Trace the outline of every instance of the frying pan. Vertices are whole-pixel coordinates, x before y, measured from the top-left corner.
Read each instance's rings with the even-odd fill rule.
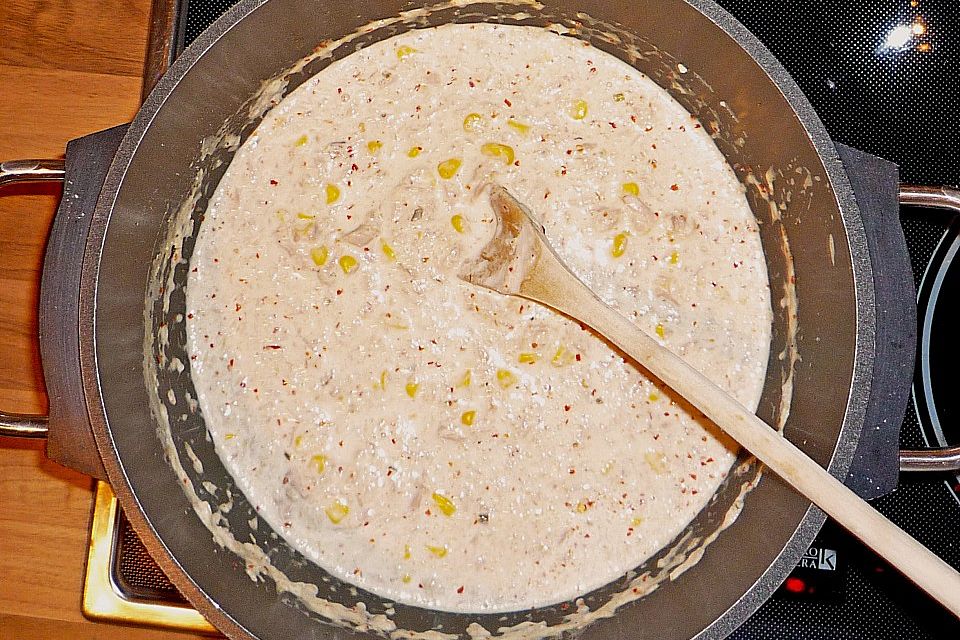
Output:
[[[774,302],[774,334],[759,414],[839,478],[846,475],[868,411],[902,413],[914,354],[889,354],[877,335],[877,318],[901,308],[900,320],[911,332],[912,285],[890,286],[889,276],[907,255],[898,229],[886,242],[870,242],[844,165],[809,103],[772,55],[732,17],[708,0],[664,0],[658,3],[562,2],[445,3],[433,6],[393,1],[350,3],[292,0],[245,0],[221,17],[182,55],[159,82],[120,141],[93,214],[76,237],[48,249],[46,267],[82,262],[75,284],[60,291],[78,323],[57,334],[78,347],[76,391],[92,430],[103,469],[127,514],[153,556],[189,600],[218,628],[233,638],[356,637],[471,637],[482,628],[494,635],[518,635],[536,625],[540,632],[598,638],[723,638],[769,597],[802,556],[825,518],[799,495],[743,455],[708,506],[672,544],[629,574],[575,601],[505,614],[455,614],[390,603],[339,581],[297,553],[265,523],[250,527],[256,513],[222,465],[208,438],[191,379],[183,318],[187,267],[206,204],[236,149],[270,105],[331,62],[364,45],[414,28],[456,21],[560,26],[634,66],[664,87],[706,126],[742,182],[760,226]],[[946,191],[907,189],[912,201],[949,205]],[[58,167],[19,167],[21,176],[41,178],[63,175]],[[658,588],[635,600],[623,595],[647,580]],[[577,610],[597,612],[589,622],[570,614]],[[24,419],[25,426],[42,433],[44,425]],[[182,371],[168,365],[175,357],[187,365]],[[742,511],[732,524],[727,516],[742,503]]]

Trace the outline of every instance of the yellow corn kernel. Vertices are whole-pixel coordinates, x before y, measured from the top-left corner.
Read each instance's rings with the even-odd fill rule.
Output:
[[[438,173],[442,179],[448,180],[455,176],[462,164],[462,161],[458,158],[450,158],[439,163],[437,169]]]
[[[462,215],[458,214],[451,217],[451,224],[455,231],[459,233],[463,233],[465,228],[465,221]]]
[[[671,253],[669,260],[669,264],[678,264],[679,258],[679,254],[676,250]]]
[[[562,367],[571,364],[575,359],[575,355],[571,353],[562,345],[560,345],[551,359],[551,363],[553,366]]]
[[[301,147],[307,144],[308,140],[308,136],[305,134],[303,135],[302,135],[296,140],[295,145],[297,147]]]
[[[584,513],[587,511],[588,507],[585,503],[581,501],[576,506],[576,511],[579,513]]]
[[[331,184],[327,184],[325,188],[326,202],[328,204],[332,204],[338,201],[341,193],[339,188],[335,185]]]
[[[297,214],[297,218],[303,220],[311,220],[315,219],[315,215],[309,214],[302,212],[298,212]]]
[[[410,575],[406,574],[402,576],[402,581],[405,585],[406,584],[410,583],[412,579]]]
[[[483,119],[481,115],[477,113],[470,113],[464,118],[463,125],[464,132],[476,132],[480,128]]]
[[[613,239],[611,247],[611,253],[612,257],[617,258],[621,257],[625,252],[629,233],[623,232],[616,235]]]
[[[588,113],[588,106],[586,100],[579,99],[570,104],[569,116],[575,120],[581,120],[585,119]]]
[[[659,395],[656,393],[650,393],[648,397],[649,401],[654,402],[655,402],[659,399]]]
[[[370,153],[375,153],[382,148],[383,144],[380,140],[372,140],[367,142],[367,148]]]
[[[517,382],[517,378],[510,370],[504,369],[498,369],[495,375],[500,386],[505,389],[513,385]]]
[[[396,55],[398,59],[402,59],[418,51],[412,47],[408,45],[401,45],[396,48]]]
[[[310,461],[311,465],[315,468],[318,474],[324,473],[326,467],[327,457],[321,454],[316,454],[311,457]]]
[[[411,557],[411,549],[409,545],[404,545],[404,551],[403,558],[406,559],[410,559]]]
[[[513,164],[515,157],[513,148],[507,145],[496,143],[487,143],[481,146],[481,153],[490,157],[498,157],[503,159],[505,165],[509,165]]]
[[[663,453],[655,452],[648,452],[644,454],[644,459],[651,468],[654,471],[658,474],[662,474],[668,470],[667,458]]]
[[[630,524],[633,528],[634,527],[641,525],[643,521],[643,519],[639,517],[635,517],[631,519]]]
[[[443,514],[447,516],[452,516],[456,511],[456,507],[452,501],[447,497],[439,493],[435,492],[432,495],[432,499]]]
[[[307,221],[303,223],[295,226],[293,236],[295,241],[299,241],[303,239],[304,236],[312,232],[316,225],[315,221]]]
[[[522,134],[526,134],[530,129],[530,125],[525,124],[520,122],[512,117],[507,120],[507,125]]]
[[[348,515],[350,510],[348,505],[342,500],[338,500],[324,510],[328,517],[334,524],[338,524]]]
[[[418,392],[419,384],[411,381],[405,385],[405,391],[409,397],[414,398]]]
[[[472,426],[474,423],[476,415],[476,410],[469,410],[462,413],[460,419],[461,423],[466,426]]]
[[[340,257],[338,261],[340,267],[345,274],[349,274],[357,268],[358,264],[357,259],[349,255],[345,255]]]
[[[472,381],[472,373],[470,369],[467,369],[462,377],[458,383],[458,386],[466,388],[470,386]]]
[[[622,102],[625,100],[625,96],[623,92],[619,92],[613,95],[613,97],[615,102]]]
[[[626,182],[622,184],[622,190],[625,195],[635,196],[633,197],[639,196],[639,185],[635,182]]]
[[[532,364],[536,362],[538,358],[537,354],[533,353],[525,352],[521,352],[518,357],[518,362],[526,364]]]
[[[419,146],[414,146],[409,149],[407,153],[408,157],[413,158],[417,157],[421,152],[423,148]]]
[[[298,448],[302,445],[303,439],[302,435],[297,435],[294,440],[294,445],[297,449]]]
[[[663,338],[665,337],[665,330],[663,324],[658,323],[655,327],[655,332],[658,337]]]
[[[385,241],[381,241],[381,248],[383,253],[388,260],[393,261],[397,258],[394,250],[391,245]]]
[[[325,245],[311,249],[310,254],[312,260],[317,267],[322,267],[326,263],[329,256],[328,248]]]
[[[442,558],[446,556],[448,552],[446,545],[442,546],[426,545],[426,548],[430,553],[439,558]]]
[[[224,435],[225,440],[230,440],[236,437],[234,433],[228,433]]]

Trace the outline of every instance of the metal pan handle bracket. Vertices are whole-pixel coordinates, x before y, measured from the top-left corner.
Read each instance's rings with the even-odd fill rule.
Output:
[[[960,214],[960,190],[946,186],[930,186],[901,184],[899,190],[899,200],[901,204],[945,210],[954,215]],[[960,470],[960,446],[915,450],[900,450],[900,471],[951,471]]]
[[[0,163],[0,188],[10,185],[24,183],[58,181],[63,181],[65,174],[65,164],[63,159],[42,159],[38,160],[23,160],[9,161]],[[38,438],[46,437],[48,430],[48,416],[16,414],[0,411],[0,436],[15,437]]]

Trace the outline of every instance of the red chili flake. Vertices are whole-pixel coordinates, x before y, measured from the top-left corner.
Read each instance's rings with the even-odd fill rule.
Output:
[[[574,468],[570,468],[572,469],[569,469],[569,474],[571,475],[575,475],[576,471]]]
[[[618,128],[617,127],[617,125],[613,122],[608,122],[609,125],[614,129]]]
[[[512,107],[512,104],[510,100],[508,99],[504,99],[504,102],[508,107]]]
[[[356,163],[352,163],[354,164],[351,164],[351,171],[358,171],[359,169],[358,165]]]
[[[576,361],[581,361],[581,354],[577,353],[575,356]]]
[[[676,184],[672,184],[670,188],[673,191],[677,191],[679,190],[679,186]]]
[[[570,411],[571,409],[571,405],[564,405],[564,410],[566,411]]]
[[[336,295],[341,295],[343,291],[342,289],[337,289],[336,291]]]
[[[457,590],[458,595],[459,594],[462,594],[464,591],[464,586],[460,586]]]
[[[429,516],[432,515],[430,508],[425,511],[425,515]]]
[[[276,180],[272,179],[269,181],[272,186],[274,186],[278,185],[278,181]]]
[[[469,80],[468,83],[468,85],[472,88],[476,86],[473,80]]]

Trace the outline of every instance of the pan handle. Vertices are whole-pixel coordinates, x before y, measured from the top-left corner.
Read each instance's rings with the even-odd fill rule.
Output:
[[[65,161],[61,159],[34,159],[30,160],[20,160],[0,162],[0,187],[19,183],[45,181],[63,181],[65,174]]]
[[[10,185],[23,183],[57,181],[63,181],[65,174],[65,164],[63,159],[38,159],[0,162],[0,188]],[[11,437],[36,438],[46,438],[48,430],[48,417],[39,415],[29,415],[10,413],[0,411],[0,436]]]
[[[960,190],[947,186],[933,186],[902,184],[899,187],[899,202],[903,204],[948,211],[952,215],[960,214]],[[914,450],[900,450],[899,458],[901,471],[953,471],[960,470],[960,446]]]

